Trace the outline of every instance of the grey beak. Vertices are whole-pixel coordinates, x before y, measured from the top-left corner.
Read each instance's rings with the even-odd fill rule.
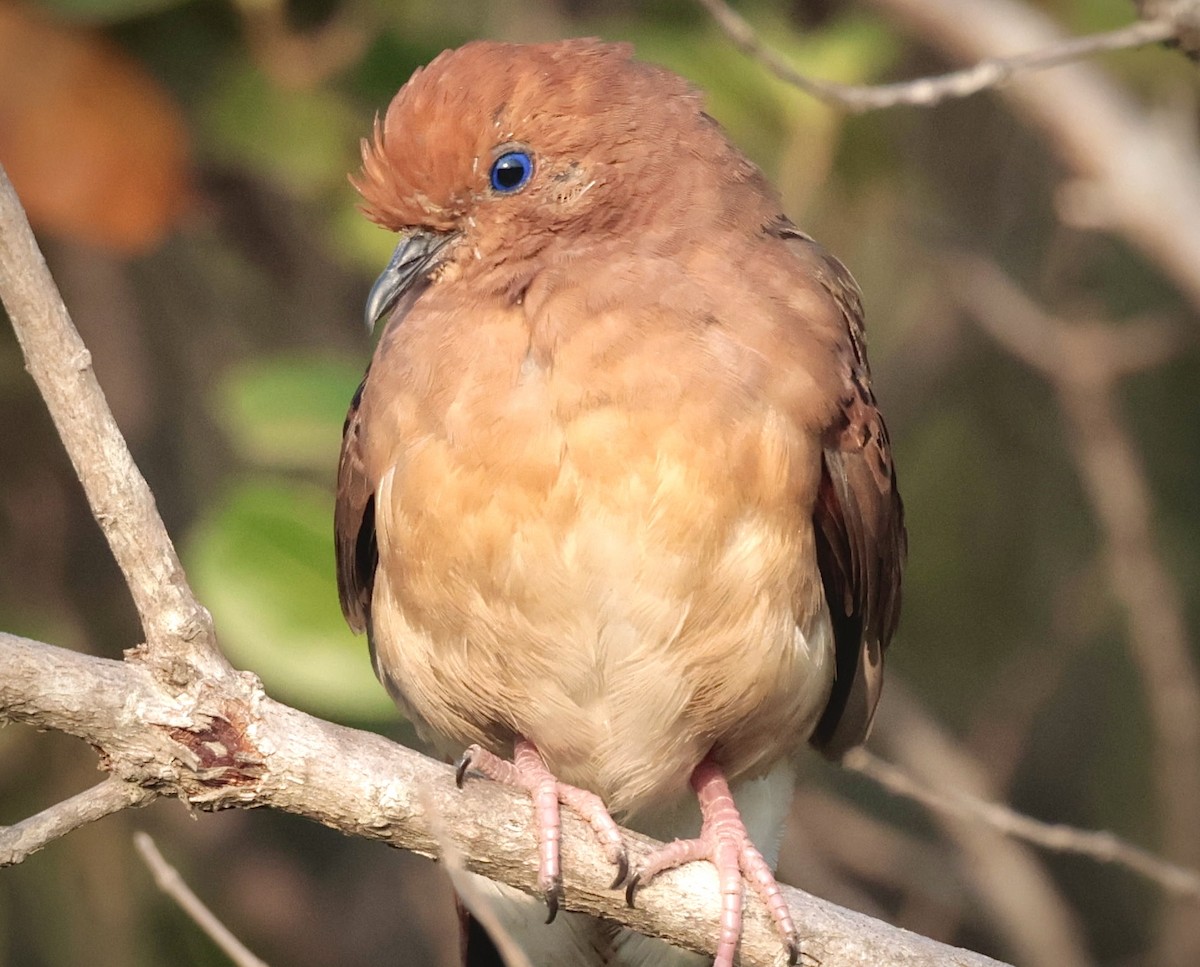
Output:
[[[387,266],[373,284],[367,299],[364,320],[368,331],[372,331],[377,322],[391,310],[402,296],[416,284],[426,280],[439,262],[439,252],[458,235],[452,233],[438,233],[421,230],[415,230],[403,235]]]

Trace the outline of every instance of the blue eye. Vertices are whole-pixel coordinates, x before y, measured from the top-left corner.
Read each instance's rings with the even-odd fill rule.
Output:
[[[511,151],[499,157],[493,164],[490,174],[491,186],[495,191],[505,193],[513,192],[523,187],[529,180],[533,172],[533,161],[530,155],[523,151]]]

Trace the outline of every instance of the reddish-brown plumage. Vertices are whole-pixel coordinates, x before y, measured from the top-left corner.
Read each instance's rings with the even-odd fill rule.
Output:
[[[402,88],[363,150],[363,170],[356,180],[370,218],[401,235],[402,244],[371,305],[396,307],[347,421],[336,519],[341,599],[353,626],[370,628],[377,673],[421,728],[450,755],[473,742],[506,756],[518,739],[530,740],[557,778],[598,793],[612,810],[661,833],[705,758],[736,787],[782,767],[806,738],[834,756],[865,738],[879,693],[882,653],[896,625],[904,534],[887,437],[870,389],[857,287],[845,269],[787,221],[766,181],[703,112],[700,97],[675,75],[631,60],[628,47],[569,41],[533,47],[478,42],[440,56]],[[530,180],[512,192],[493,187],[489,173],[497,157],[516,151],[532,159]]]

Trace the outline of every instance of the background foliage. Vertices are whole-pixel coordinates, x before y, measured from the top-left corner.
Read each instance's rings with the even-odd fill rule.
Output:
[[[332,487],[342,415],[371,348],[358,320],[368,284],[390,254],[392,238],[360,217],[345,174],[357,165],[357,140],[414,68],[445,48],[479,36],[529,41],[581,34],[633,41],[641,57],[670,65],[708,91],[710,110],[781,189],[788,213],[850,265],[865,290],[877,388],[892,430],[912,540],[903,620],[890,671],[991,769],[997,795],[1044,819],[1106,829],[1155,849],[1160,832],[1150,779],[1145,704],[1122,642],[1125,631],[1098,561],[1097,529],[1080,487],[1051,389],[962,318],[940,269],[947,252],[975,252],[997,262],[1050,310],[1119,324],[1149,314],[1195,322],[1195,312],[1154,267],[1113,237],[1066,226],[1056,215],[1062,172],[1045,147],[989,94],[926,111],[904,108],[849,118],[801,96],[735,51],[692,2],[341,0],[54,0],[22,4],[0,4],[0,157],[22,196],[112,405],[234,663],[259,673],[273,696],[326,717],[402,737],[404,730],[338,611],[331,559]],[[107,818],[0,875],[0,966],[220,964],[223,958],[152,885],[129,843],[132,828],[146,828],[233,931],[268,961],[281,964],[454,963],[453,905],[435,867],[282,815],[230,813],[193,822],[173,803]],[[8,330],[0,338],[0,627],[113,658],[139,640],[135,616]],[[947,849],[922,813],[860,780],[808,761],[785,868],[791,881],[938,938],[1012,956],[955,880]],[[1193,340],[1167,364],[1123,383],[1121,402],[1154,491],[1156,534],[1194,630],[1200,621],[1200,359]],[[851,1],[758,2],[739,8],[806,73],[847,81],[879,82],[944,69],[933,55]],[[1076,859],[1045,859],[1098,964],[1146,963],[1159,891],[1122,872]],[[0,823],[14,821],[96,781],[94,756],[70,738],[0,731]],[[1103,66],[1145,101],[1196,123],[1196,72],[1180,56],[1152,49],[1106,57]],[[1041,0],[1040,5],[1075,33],[1119,25],[1132,15],[1125,0]],[[863,863],[837,841],[881,834],[893,862]]]

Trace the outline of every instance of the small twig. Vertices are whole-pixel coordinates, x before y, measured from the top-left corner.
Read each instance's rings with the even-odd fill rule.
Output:
[[[222,677],[230,668],[217,649],[210,614],[195,599],[145,479],[136,466],[93,372],[90,354],[74,326],[39,249],[14,188],[0,166],[0,294],[25,358],[25,364],[42,394],[91,507],[124,576],[145,631],[148,654],[174,678],[180,678],[188,665],[195,667],[195,681]]]
[[[1193,0],[1132,0],[1143,20],[1160,19],[1169,20],[1177,26],[1177,33],[1174,39],[1182,51],[1193,60],[1200,59],[1200,4]]]
[[[941,75],[882,85],[849,85],[807,76],[797,71],[780,55],[765,44],[751,25],[722,0],[698,0],[734,45],[761,63],[783,81],[825,102],[855,113],[900,106],[932,106],[949,99],[963,98],[1000,85],[1018,73],[1057,66],[1100,53],[1139,47],[1172,39],[1177,35],[1177,27],[1168,21],[1144,20],[1106,32],[1083,37],[1066,39],[1043,49],[1006,57],[987,58],[970,67]]]
[[[17,864],[55,840],[82,826],[129,807],[145,805],[156,797],[154,793],[136,785],[111,776],[101,783],[56,804],[14,825],[0,828],[0,868]]]
[[[230,959],[238,967],[267,967],[266,963],[249,951],[224,925],[187,885],[176,869],[165,860],[151,837],[143,831],[134,833],[134,843],[141,857],[150,870],[157,886],[175,902]]]
[[[932,817],[952,846],[954,859],[975,908],[1021,967],[1087,967],[1092,963],[1083,923],[1029,843],[1005,835],[982,823],[934,813]],[[981,799],[994,799],[986,769],[907,692],[902,681],[893,676],[880,707],[875,737],[885,754],[919,781],[938,789],[954,789]]]
[[[1164,851],[1186,865],[1200,865],[1200,675],[1191,651],[1181,588],[1163,560],[1154,536],[1154,506],[1150,484],[1132,433],[1123,418],[1116,394],[1120,377],[1161,363],[1179,348],[1178,332],[1151,320],[1115,328],[1092,323],[1067,323],[1042,310],[994,265],[983,260],[960,260],[959,300],[996,343],[1041,372],[1057,393],[1065,427],[1066,441],[1100,531],[1109,584],[1126,617],[1126,647],[1138,675],[1154,732],[1154,785],[1162,821]],[[1195,963],[1200,950],[1200,932],[1193,909],[1171,913],[1159,944],[1162,952],[1172,951],[1173,963]]]
[[[983,823],[1004,834],[1055,852],[1083,855],[1098,862],[1119,865],[1157,884],[1169,893],[1200,902],[1200,872],[1176,865],[1122,839],[1109,831],[1086,830],[1062,824],[1047,823],[1018,812],[1005,804],[986,801],[959,791],[935,790],[918,782],[902,769],[879,758],[862,747],[848,754],[843,763],[846,767],[871,779],[893,794],[910,799],[939,814]]]
[[[1119,327],[1094,323],[1065,323],[1047,314],[993,262],[967,255],[949,255],[944,262],[956,276],[959,301],[981,328],[1009,353],[1040,373],[1058,390],[1106,387],[1119,378],[1154,368],[1170,359],[1185,344],[1181,328],[1154,317],[1126,323]]]

